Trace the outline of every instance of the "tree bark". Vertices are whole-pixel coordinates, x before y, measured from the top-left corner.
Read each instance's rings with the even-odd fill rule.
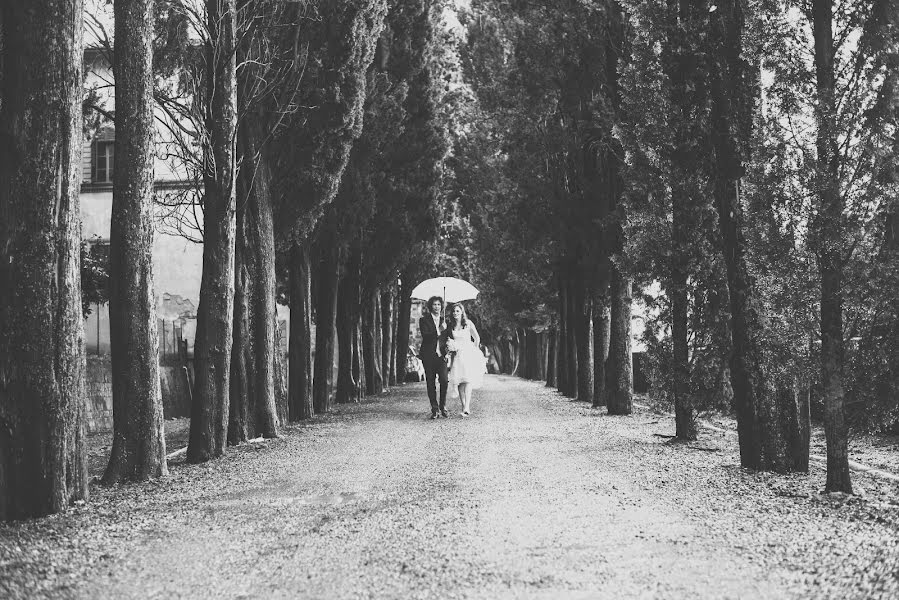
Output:
[[[594,350],[593,311],[592,296],[581,276],[574,284],[574,290],[573,294],[575,299],[574,313],[575,317],[575,335],[577,347],[577,400],[593,404],[594,398]]]
[[[595,315],[594,320],[594,398],[593,407],[607,406],[609,389],[607,378],[610,350],[611,313],[609,299],[603,296],[595,306],[594,311]]]
[[[510,358],[510,363],[509,374],[513,376],[518,376],[521,363],[521,344],[519,338],[519,330],[516,329],[515,334],[515,339],[507,339],[508,355]]]
[[[821,304],[820,313],[822,344],[821,349],[821,363],[824,403],[824,426],[827,445],[827,472],[826,491],[852,493],[852,489],[848,460],[848,428],[845,416],[845,394],[842,375],[844,360],[843,333],[843,253],[846,247],[843,229],[843,217],[845,202],[840,190],[840,152],[838,144],[834,60],[833,13],[832,0],[813,0],[812,12],[818,104],[817,109],[817,166],[819,211],[816,218],[815,231],[821,287]]]
[[[318,268],[316,303],[315,311],[316,317],[316,335],[313,392],[313,406],[315,414],[324,414],[330,410],[333,379],[333,368],[335,348],[335,334],[339,275],[340,255],[339,249],[331,236],[325,235],[319,241],[320,262]]]
[[[630,414],[632,410],[631,316],[631,282],[617,266],[624,257],[626,242],[623,224],[626,218],[626,208],[623,201],[625,184],[622,172],[624,151],[610,130],[602,155],[603,179],[608,205],[604,247],[607,257],[598,288],[598,294],[603,304],[596,312],[600,321],[595,326],[595,395],[594,406],[606,405],[609,414]],[[625,20],[620,3],[616,1],[609,3],[608,20],[608,35],[605,45],[606,58],[605,67],[606,94],[615,119],[621,119],[622,92],[619,83],[619,66],[622,49],[625,45]]]
[[[9,0],[0,7],[0,40],[2,49],[0,92],[0,227],[0,424],[0,520],[25,519],[65,510],[70,502],[88,497],[87,466],[84,445],[84,337],[81,307],[79,174],[82,139],[82,3],[52,0]]]
[[[566,396],[573,398],[577,398],[578,388],[578,361],[577,342],[578,335],[577,331],[578,311],[575,289],[575,285],[570,276],[566,281],[566,296],[567,306],[566,310],[568,323],[567,328],[566,352],[567,356],[567,372],[566,377],[568,386],[566,392]]]
[[[276,277],[273,202],[271,189],[272,175],[267,155],[262,145],[264,133],[261,128],[262,120],[261,115],[247,115],[243,122],[241,139],[243,148],[243,167],[250,180],[247,184],[247,194],[241,199],[245,203],[246,219],[241,233],[245,236],[246,262],[250,267],[252,293],[249,308],[251,316],[249,333],[252,338],[253,377],[247,386],[251,395],[250,407],[252,411],[254,428],[252,437],[278,438],[278,422],[275,386],[275,369],[277,332]]]
[[[567,284],[562,275],[558,273],[559,327],[557,358],[557,388],[560,393],[567,396],[569,371],[568,362],[568,358],[569,346],[568,341],[569,329],[568,307],[567,290]]]
[[[363,324],[362,333],[363,351],[366,382],[366,395],[375,395],[383,392],[383,377],[381,371],[381,359],[380,354],[381,348],[380,333],[381,329],[380,320],[380,293],[377,288],[365,294],[363,310]]]
[[[775,392],[779,395],[776,399],[777,406],[781,407],[783,436],[786,441],[785,471],[808,472],[810,447],[810,408],[807,395],[800,392],[798,381],[794,376],[790,386],[780,381]]]
[[[381,335],[382,347],[381,351],[382,365],[382,375],[384,379],[385,388],[396,384],[394,353],[395,338],[394,335],[395,328],[394,323],[395,312],[393,286],[385,288],[381,295]]]
[[[356,374],[358,357],[354,356],[361,313],[361,248],[352,248],[349,253],[341,278],[338,290],[336,328],[337,326],[338,368],[338,376],[336,388],[336,403],[356,403],[362,398],[361,383]]]
[[[408,272],[403,274],[401,280],[397,313],[396,336],[396,354],[397,378],[400,383],[405,383],[406,377],[406,361],[409,348],[409,339],[411,324],[411,308],[412,304],[410,295],[412,290],[411,283],[411,279]]]
[[[669,291],[672,310],[672,377],[675,413],[676,437],[683,440],[695,440],[697,436],[697,428],[692,397],[690,393],[690,378],[688,332],[688,305],[687,272],[681,261],[675,258],[672,270]],[[680,237],[683,226],[675,212],[675,238]]]
[[[274,438],[278,436],[278,418],[275,386],[277,323],[275,268],[274,224],[270,186],[272,178],[267,159],[260,145],[262,117],[258,115],[245,115],[240,127],[241,169],[239,177],[240,198],[236,213],[234,329],[232,349],[228,442],[234,444],[256,437]]]
[[[530,347],[529,340],[530,332],[520,328],[516,328],[516,336],[519,340],[519,376],[525,379],[530,379]]]
[[[703,167],[700,152],[704,147],[702,137],[704,124],[696,115],[697,107],[706,105],[705,80],[700,68],[700,58],[688,42],[688,37],[702,7],[693,0],[671,0],[668,4],[673,22],[669,24],[668,35],[663,48],[663,67],[671,83],[671,101],[679,115],[681,122],[676,128],[674,142],[666,157],[674,171],[671,194],[672,208],[672,233],[667,290],[672,309],[672,394],[674,400],[677,438],[685,440],[696,440],[695,412],[690,392],[690,377],[688,331],[689,288],[688,283],[696,236],[692,234],[696,226],[690,221],[696,211],[694,194],[689,182]]]
[[[608,391],[607,405],[609,414],[624,415],[631,414],[633,409],[633,384],[631,338],[632,284],[630,279],[613,266],[610,289],[611,294],[609,358]]]
[[[795,381],[784,381],[766,371],[765,364],[775,359],[764,355],[764,327],[755,282],[748,265],[743,206],[740,196],[740,181],[743,171],[743,154],[749,146],[755,89],[747,83],[748,75],[742,52],[743,17],[740,2],[723,0],[711,20],[713,69],[710,76],[712,100],[712,141],[715,152],[715,200],[726,268],[730,303],[732,348],[729,367],[737,419],[742,466],[759,470],[806,471],[808,467],[808,403],[800,401]]]
[[[235,146],[237,119],[237,97],[235,48],[236,28],[235,0],[207,0],[207,8],[210,37],[206,50],[210,98],[210,108],[206,124],[209,139],[208,156],[213,171],[204,174],[204,201],[203,263],[195,340],[195,383],[187,458],[190,463],[203,462],[221,455],[226,445],[228,423],[230,370],[233,318],[235,231]]]
[[[109,300],[113,409],[113,441],[110,459],[103,477],[104,484],[143,480],[167,474],[163,411],[159,377],[157,317],[154,297],[152,256],[154,229],[152,218],[154,173],[153,58],[153,0],[123,0],[115,4],[115,39],[119,41],[114,54],[115,103],[117,113],[113,199],[110,233],[110,255]]]
[[[357,395],[354,402],[360,402],[363,400],[367,386],[365,363],[366,358],[363,349],[363,323],[361,313],[357,317],[353,329],[354,333],[352,343],[352,373],[353,377],[357,383]]]
[[[546,387],[555,387],[557,383],[557,369],[558,347],[557,341],[558,337],[557,330],[554,328],[548,332],[548,346],[546,362]]]
[[[274,380],[277,418],[279,427],[286,425],[289,421],[287,367],[287,352],[288,332],[282,329],[279,321],[275,330],[276,337],[275,346],[274,369]]]
[[[293,244],[289,268],[290,286],[290,316],[288,410],[289,420],[293,422],[313,417],[313,377],[312,312],[311,260],[308,246]]]
[[[249,249],[245,232],[247,216],[245,203],[241,202],[237,205],[236,216],[235,264],[235,284],[232,353],[230,369],[228,444],[235,445],[252,438],[253,421],[253,412],[250,406],[253,401],[252,384],[256,376],[253,355],[255,349],[251,334],[253,320],[249,306],[252,293],[251,274],[252,266],[247,256]],[[241,189],[242,197],[246,190]]]
[[[548,329],[536,334],[538,342],[537,346],[535,379],[539,381],[545,381],[547,377],[547,354],[549,339],[549,333]]]

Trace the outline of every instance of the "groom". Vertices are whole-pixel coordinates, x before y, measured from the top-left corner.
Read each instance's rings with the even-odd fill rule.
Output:
[[[422,338],[420,356],[425,372],[428,395],[431,407],[431,419],[436,419],[440,415],[447,418],[446,401],[448,383],[447,366],[440,352],[438,341],[440,334],[446,327],[440,318],[444,300],[438,296],[433,296],[427,302],[427,313],[422,315],[419,320],[419,327]],[[439,379],[440,385],[440,394],[438,403],[435,378]]]

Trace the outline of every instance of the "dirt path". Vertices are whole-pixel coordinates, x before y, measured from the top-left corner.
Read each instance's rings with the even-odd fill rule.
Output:
[[[343,408],[308,425],[290,428],[282,440],[237,449],[222,461],[202,466],[175,465],[164,482],[96,492],[94,501],[69,515],[0,529],[0,595],[94,598],[629,598],[888,597],[899,589],[896,505],[851,507],[814,496],[815,476],[787,478],[743,474],[736,466],[733,450],[724,440],[702,440],[704,451],[671,445],[652,435],[668,425],[647,413],[618,419],[563,399],[538,384],[494,376],[475,396],[473,417],[428,421],[423,386],[409,385],[377,401]]]

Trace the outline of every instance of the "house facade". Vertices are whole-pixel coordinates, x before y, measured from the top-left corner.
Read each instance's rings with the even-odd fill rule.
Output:
[[[156,229],[153,248],[154,292],[158,316],[169,331],[173,322],[191,346],[202,269],[202,249],[201,238],[202,214],[197,204],[197,187],[177,157],[180,153],[172,150],[173,142],[165,137],[164,114],[158,114],[157,149],[155,161]],[[82,153],[81,215],[83,239],[102,255],[109,244],[113,194],[112,181],[115,166],[114,127],[107,117],[85,138]],[[105,115],[113,116],[114,106],[112,73],[104,51],[90,48],[85,54],[85,85]],[[109,353],[109,331],[108,308],[107,304],[94,304],[85,322],[86,343],[88,355],[103,355]],[[171,342],[160,330],[161,354]]]
[[[152,253],[154,277],[153,285],[158,321],[161,387],[166,417],[189,415],[190,377],[189,357],[192,353],[202,267],[202,213],[198,203],[199,189],[180,157],[185,154],[166,133],[171,131],[167,115],[157,110],[154,204],[155,233]],[[113,83],[110,65],[105,53],[99,49],[89,49],[84,53],[85,93],[98,118],[87,128],[82,153],[82,178],[80,198],[82,237],[96,257],[108,257],[113,194],[113,174],[116,169]],[[105,431],[112,428],[112,395],[111,384],[109,311],[106,303],[93,303],[85,320],[85,337],[87,357],[87,427],[89,432]]]

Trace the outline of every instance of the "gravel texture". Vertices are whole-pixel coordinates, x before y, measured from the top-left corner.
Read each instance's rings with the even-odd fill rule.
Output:
[[[92,485],[93,500],[64,514],[0,527],[0,598],[770,598],[899,598],[899,488],[861,473],[854,478],[865,495],[846,498],[820,495],[825,475],[818,464],[809,475],[779,476],[741,471],[734,438],[706,430],[697,444],[676,444],[656,435],[672,433],[671,418],[642,410],[629,417],[615,417],[568,400],[536,383],[492,375],[474,396],[472,417],[430,420],[423,384],[407,385],[377,400],[337,408],[332,414],[286,429],[282,439],[240,446],[217,462],[195,466],[174,462],[168,479],[110,489]],[[170,422],[170,452],[184,442],[184,422]],[[102,470],[103,443],[96,444],[92,469]]]

